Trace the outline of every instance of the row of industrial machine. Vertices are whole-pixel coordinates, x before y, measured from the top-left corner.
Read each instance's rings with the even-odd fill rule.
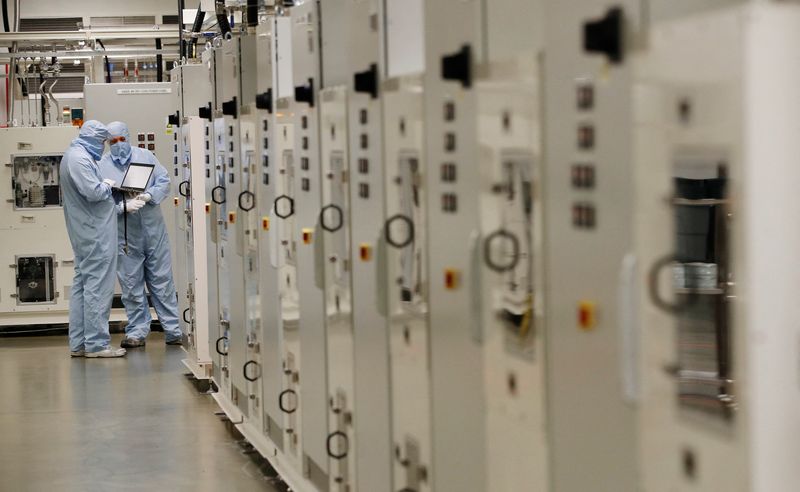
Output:
[[[96,83],[95,109],[85,116],[106,121],[136,117],[131,131],[154,149],[172,177],[174,199],[163,205],[172,229],[173,263],[189,353],[186,364],[198,378],[213,380],[217,404],[295,491],[555,491],[790,491],[800,483],[800,304],[794,300],[800,275],[797,183],[800,179],[800,3],[775,0],[326,0],[246,2],[228,0],[215,5],[220,34],[171,71],[171,83],[143,89]],[[7,213],[0,214],[0,230],[12,231],[2,249],[16,274],[0,288],[1,324],[66,310],[54,272],[68,267],[69,253],[50,254],[63,229],[55,154],[61,153],[76,131],[57,127],[2,130],[9,140]],[[172,112],[164,131],[145,118]]]

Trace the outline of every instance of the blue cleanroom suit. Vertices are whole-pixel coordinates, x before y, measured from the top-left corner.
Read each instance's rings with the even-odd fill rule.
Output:
[[[151,317],[145,290],[146,285],[159,320],[164,330],[167,343],[181,340],[181,331],[179,327],[177,297],[173,278],[169,240],[160,205],[170,192],[170,180],[167,172],[151,151],[130,146],[130,134],[126,124],[119,122],[111,122],[108,127],[111,138],[123,136],[126,140],[111,145],[111,152],[102,157],[100,168],[103,177],[121,183],[130,162],[155,164],[154,172],[145,190],[148,200],[142,208],[135,212],[127,214],[127,226],[128,252],[124,251],[125,240],[122,202],[125,198],[120,192],[115,192],[117,224],[118,277],[122,290],[122,297],[129,323],[126,329],[126,339],[144,340],[150,332]]]
[[[108,324],[114,289],[114,282],[117,260],[116,248],[117,238],[116,213],[110,184],[104,183],[97,162],[103,152],[105,141],[109,135],[106,127],[99,122],[91,120],[84,123],[79,133],[65,153],[60,164],[60,172],[63,197],[63,206],[68,234],[74,254],[74,277],[70,302],[69,327],[70,350],[74,353],[103,351],[111,346]]]

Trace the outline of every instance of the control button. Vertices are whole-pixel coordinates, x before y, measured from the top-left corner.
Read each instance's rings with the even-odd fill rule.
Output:
[[[449,101],[444,104],[444,120],[450,122],[455,120],[455,102]]]
[[[312,240],[313,234],[313,229],[309,228],[303,228],[302,231],[302,239],[304,244],[310,244]]]
[[[234,211],[232,211],[228,213],[228,222],[231,224],[235,224],[236,218],[236,212]]]
[[[573,227],[585,229],[592,229],[596,227],[596,211],[594,205],[587,203],[578,203],[573,205],[572,214]]]
[[[456,182],[456,167],[454,163],[446,163],[441,165],[441,180],[444,182]]]
[[[174,205],[177,206],[179,205],[179,199],[178,197],[174,197]]]
[[[448,132],[445,136],[445,152],[454,152],[456,148],[456,137],[454,133]]]
[[[588,331],[594,329],[597,321],[596,310],[596,303],[592,301],[585,300],[578,302],[577,315],[578,326],[583,330]]]
[[[453,213],[457,211],[457,195],[450,193],[446,193],[442,195],[442,210],[445,212]]]
[[[270,225],[270,221],[269,217],[265,216],[263,217],[262,218],[262,230],[267,231],[269,230]]]
[[[144,142],[146,138],[146,137],[144,133],[138,133],[137,136],[137,140],[140,142]]]
[[[587,124],[582,124],[578,127],[578,131],[577,140],[578,148],[584,150],[589,150],[595,148],[595,129],[593,125]]]
[[[155,141],[155,134],[153,133],[148,133],[147,136],[147,140],[152,142]],[[176,135],[177,137],[177,134]]]
[[[593,85],[586,83],[582,83],[577,86],[576,91],[576,103],[577,109],[585,111],[592,110],[594,107],[594,89]]]
[[[593,189],[596,183],[595,168],[592,164],[577,164],[572,166],[571,173],[571,183],[574,188],[583,189]]]

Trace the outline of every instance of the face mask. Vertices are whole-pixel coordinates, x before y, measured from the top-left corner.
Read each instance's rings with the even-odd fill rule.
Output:
[[[131,152],[131,145],[126,141],[120,141],[113,145],[111,145],[110,150],[112,158],[117,164],[127,164],[130,158]]]
[[[103,156],[103,149],[106,147],[103,141],[98,142],[91,138],[82,138],[81,142],[86,150],[92,157],[96,160]]]

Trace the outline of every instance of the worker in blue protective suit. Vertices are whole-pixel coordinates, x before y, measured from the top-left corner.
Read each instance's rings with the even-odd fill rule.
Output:
[[[102,178],[97,161],[101,156],[109,134],[105,126],[98,121],[90,120],[84,123],[79,133],[65,153],[60,164],[61,187],[63,196],[63,207],[68,235],[74,254],[74,276],[70,302],[69,325],[69,339],[71,356],[94,358],[120,357],[125,355],[125,349],[111,349],[108,323],[114,292],[114,281],[117,263],[116,245],[117,239],[116,214],[112,193],[113,180]]]
[[[122,300],[125,307],[129,323],[126,328],[126,336],[120,345],[124,348],[143,347],[150,330],[151,317],[145,287],[149,291],[153,306],[165,333],[167,345],[180,345],[182,337],[178,319],[177,295],[172,272],[169,240],[159,204],[166,198],[170,190],[170,180],[167,172],[151,151],[131,146],[129,130],[126,124],[121,122],[113,122],[108,125],[110,150],[101,160],[100,167],[103,177],[121,182],[131,162],[153,164],[155,168],[144,193],[134,196],[125,196],[120,192],[115,192],[118,238],[117,274],[122,290]],[[125,239],[126,215],[127,219],[127,249]]]

